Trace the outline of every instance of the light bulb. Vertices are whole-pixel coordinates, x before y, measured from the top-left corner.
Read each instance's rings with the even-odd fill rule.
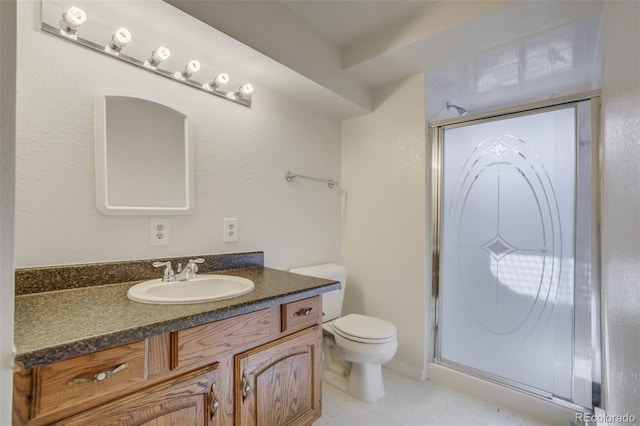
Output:
[[[171,53],[169,49],[163,46],[161,46],[154,50],[151,54],[149,58],[144,62],[144,66],[152,68],[156,68],[161,62],[165,61],[169,58]]]
[[[226,73],[221,73],[214,77],[214,79],[210,82],[205,84],[203,87],[208,90],[212,90],[216,89],[221,86],[228,83],[230,80],[229,75]]]
[[[228,98],[233,100],[237,100],[240,98],[246,98],[250,96],[253,91],[253,87],[251,84],[247,83],[240,87],[234,92],[228,92],[226,96]]]
[[[237,96],[241,98],[245,98],[249,96],[253,91],[254,90],[252,85],[248,83],[242,86],[237,90],[236,95]]]
[[[113,35],[109,43],[106,47],[105,50],[116,55],[131,41],[132,37],[130,31],[123,27],[119,27]]]
[[[77,35],[78,28],[86,21],[87,17],[86,13],[81,9],[77,7],[73,6],[63,13],[60,22],[60,30],[61,34],[74,38],[77,38],[76,33]]]
[[[198,72],[201,68],[199,60],[190,60],[185,66],[183,70],[174,74],[174,77],[180,80],[185,80],[190,78],[194,74]]]

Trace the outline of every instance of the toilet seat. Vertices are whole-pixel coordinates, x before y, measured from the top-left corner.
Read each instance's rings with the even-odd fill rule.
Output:
[[[356,314],[350,314],[332,321],[331,325],[334,332],[344,338],[356,342],[368,344],[380,344],[389,342],[397,338],[397,331],[394,325],[384,320],[377,318]]]

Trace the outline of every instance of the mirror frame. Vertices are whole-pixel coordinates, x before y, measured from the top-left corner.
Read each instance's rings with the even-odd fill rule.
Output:
[[[133,94],[129,91],[102,91],[94,96],[95,165],[96,201],[98,210],[107,215],[187,215],[193,210],[193,151],[189,120],[187,116],[173,107],[167,105],[166,100],[147,95]],[[107,100],[110,97],[129,98],[155,104],[172,111],[184,118],[185,148],[185,205],[176,207],[125,206],[114,205],[109,203],[108,194],[107,155],[107,119],[106,115],[107,107]]]

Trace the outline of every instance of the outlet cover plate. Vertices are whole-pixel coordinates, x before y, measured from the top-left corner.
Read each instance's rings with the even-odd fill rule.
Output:
[[[150,218],[149,225],[149,244],[152,246],[161,246],[170,244],[170,222],[169,218]]]
[[[238,241],[238,218],[224,218],[223,241],[228,242],[234,242]]]

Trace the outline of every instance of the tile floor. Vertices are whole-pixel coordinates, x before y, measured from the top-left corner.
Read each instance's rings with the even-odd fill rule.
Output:
[[[412,426],[435,425],[441,426],[458,425],[462,426],[481,425],[513,425],[540,426],[545,424],[504,409],[498,406],[466,395],[430,381],[421,382],[383,368],[383,375],[386,393],[384,397],[375,403],[367,403],[351,397],[325,382],[323,384],[323,416],[312,426]]]

